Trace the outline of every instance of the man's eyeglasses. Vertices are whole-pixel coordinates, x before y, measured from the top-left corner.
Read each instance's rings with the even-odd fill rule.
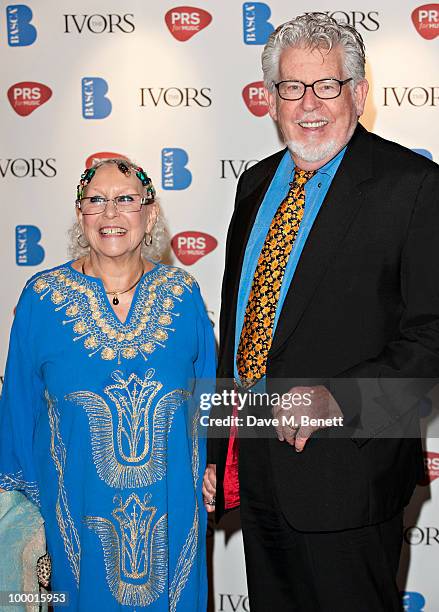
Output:
[[[280,98],[291,101],[301,99],[305,94],[307,88],[311,88],[316,96],[321,99],[332,99],[337,97],[340,95],[342,86],[351,81],[352,77],[344,80],[331,79],[321,79],[316,81],[311,84],[306,84],[301,81],[286,80],[275,83],[275,88],[276,88]]]
[[[81,211],[83,215],[91,215],[103,213],[106,209],[109,202],[114,202],[115,205],[118,212],[139,212],[144,205],[151,201],[151,200],[138,194],[127,194],[108,199],[102,196],[98,195],[82,198],[76,201],[77,206]]]

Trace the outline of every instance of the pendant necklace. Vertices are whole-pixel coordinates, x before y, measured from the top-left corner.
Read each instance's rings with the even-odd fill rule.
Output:
[[[112,302],[116,307],[119,303],[119,296],[132,290],[139,283],[142,278],[144,274],[144,268],[142,264],[142,271],[140,276],[135,283],[128,288],[122,291],[110,291],[104,290],[107,295],[113,296]],[[84,263],[82,263],[81,270],[82,268],[82,273],[85,275]],[[104,288],[105,290],[105,285]]]

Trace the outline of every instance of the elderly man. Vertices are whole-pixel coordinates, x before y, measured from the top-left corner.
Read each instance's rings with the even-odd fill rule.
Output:
[[[229,439],[211,439],[203,492],[207,508],[218,515],[240,503],[251,612],[272,610],[386,612],[402,609],[396,581],[402,538],[402,512],[423,469],[418,419],[413,407],[426,388],[418,381],[439,376],[439,287],[437,275],[439,260],[439,170],[436,164],[394,143],[367,132],[357,121],[363,112],[368,89],[363,41],[356,30],[321,13],[308,13],[282,25],[270,37],[261,57],[270,116],[275,120],[287,147],[244,172],[238,184],[235,208],[228,235],[222,298],[219,377],[234,378],[240,389],[266,384],[268,389],[294,392],[299,401],[273,410],[274,417],[285,414],[296,418],[273,421],[277,436],[235,436],[239,428],[231,429]]]

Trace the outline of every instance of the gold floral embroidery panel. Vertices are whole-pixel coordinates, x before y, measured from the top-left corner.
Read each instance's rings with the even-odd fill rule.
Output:
[[[132,359],[141,354],[145,360],[156,350],[157,346],[164,347],[170,333],[174,331],[172,324],[173,318],[180,315],[174,311],[177,302],[181,301],[185,290],[190,291],[195,279],[179,268],[163,266],[159,264],[143,278],[139,287],[136,301],[129,316],[129,322],[121,323],[113,313],[98,281],[93,281],[66,266],[44,273],[33,282],[33,289],[43,299],[49,295],[56,311],[64,310],[66,317],[62,324],[72,326],[74,341],[82,341],[90,357],[98,353],[103,360]]]
[[[112,594],[121,605],[147,606],[157,599],[163,592],[167,583],[168,561],[167,514],[157,517],[157,508],[152,505],[150,494],[145,494],[143,501],[133,492],[124,502],[121,496],[115,496],[113,501],[116,506],[112,512],[112,519],[96,516],[88,516],[84,518],[85,524],[98,535],[102,545],[107,581]]]
[[[109,401],[97,394],[89,391],[80,391],[69,394],[64,398],[84,408],[88,416],[93,458],[99,476],[108,486],[120,488],[134,488],[148,486],[164,477],[166,469],[167,437],[171,429],[175,412],[191,394],[183,389],[177,389],[160,396],[163,383],[153,379],[155,369],[148,369],[142,379],[133,373],[126,380],[118,370],[112,373],[115,383],[104,388],[104,393]]]

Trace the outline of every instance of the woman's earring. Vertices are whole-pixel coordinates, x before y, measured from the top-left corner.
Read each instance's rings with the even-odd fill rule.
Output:
[[[85,235],[81,232],[77,237],[77,242],[80,247],[84,249],[89,247],[89,244],[86,240],[86,244],[81,244],[81,238]]]
[[[153,239],[152,234],[148,232],[146,232],[143,239],[145,246],[151,246]]]

